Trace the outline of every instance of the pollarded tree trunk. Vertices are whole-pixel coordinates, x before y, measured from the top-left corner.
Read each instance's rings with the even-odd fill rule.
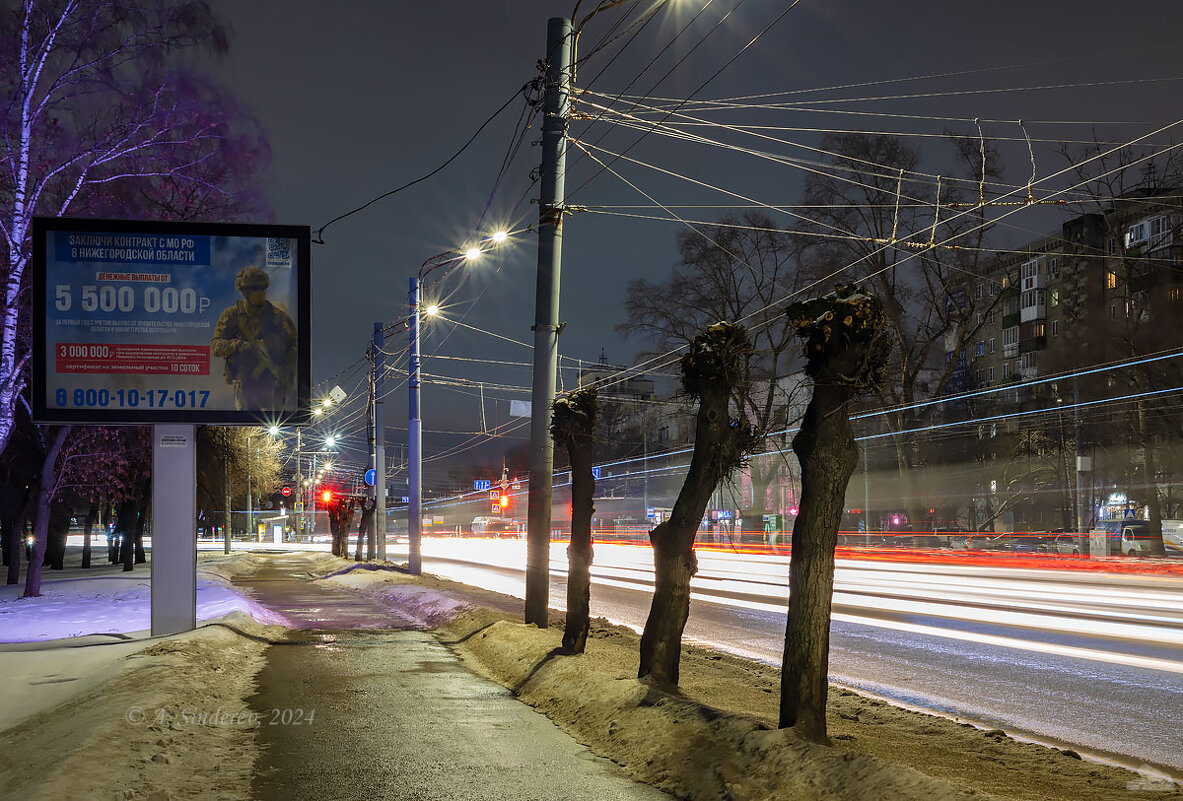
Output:
[[[744,327],[720,322],[699,335],[682,361],[683,387],[692,397],[699,399],[694,449],[690,466],[669,518],[650,532],[655,562],[655,590],[640,645],[640,667],[638,677],[662,689],[674,689],[678,686],[681,640],[689,612],[690,582],[698,567],[692,546],[710,497],[721,480],[740,464],[755,442],[750,427],[729,417],[731,395],[745,385],[747,372],[746,363],[751,347]]]
[[[795,729],[809,740],[827,742],[826,714],[829,642],[835,551],[847,485],[859,457],[849,420],[849,402],[859,392],[871,388],[879,378],[888,353],[881,307],[876,298],[848,287],[839,287],[835,295],[790,306],[786,311],[795,330],[806,342],[806,373],[814,380],[814,391],[793,447],[802,469],[802,496],[793,531],[790,564],[790,599],[782,671],[779,727]]]
[[[802,487],[798,516],[794,524],[790,562],[790,605],[782,669],[782,698],[779,727],[793,727],[812,740],[826,740],[825,706],[828,690],[828,650],[835,553],[847,485],[859,456],[847,410],[849,391],[817,387],[807,409],[801,430],[793,439],[793,449],[801,465]]]
[[[550,433],[555,443],[565,447],[570,461],[572,477],[572,508],[571,539],[568,548],[567,610],[562,645],[564,652],[575,654],[584,652],[590,625],[590,569],[594,556],[591,526],[594,509],[593,499],[595,487],[592,456],[599,405],[596,390],[582,389],[554,402]]]

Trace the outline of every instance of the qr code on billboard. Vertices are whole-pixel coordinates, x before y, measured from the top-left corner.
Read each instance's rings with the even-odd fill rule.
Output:
[[[267,261],[267,268],[292,268],[292,248],[293,240],[289,238],[270,238],[266,239]]]

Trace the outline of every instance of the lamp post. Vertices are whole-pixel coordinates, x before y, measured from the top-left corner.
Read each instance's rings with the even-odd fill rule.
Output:
[[[462,252],[449,250],[424,260],[417,274],[409,279],[408,342],[409,346],[408,369],[408,571],[417,576],[422,570],[421,547],[422,523],[422,449],[420,328],[422,315],[435,316],[439,310],[438,306],[431,304],[422,309],[421,290],[425,279],[432,272],[442,267],[451,268],[465,261],[476,261],[490,245],[499,245],[507,240],[509,234],[499,230],[480,242]]]

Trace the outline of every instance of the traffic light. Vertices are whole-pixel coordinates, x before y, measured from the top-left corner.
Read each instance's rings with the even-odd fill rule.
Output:
[[[322,490],[321,498],[322,502],[325,506],[329,506],[333,504],[334,498],[333,491],[328,489]]]
[[[504,511],[508,507],[509,503],[509,498],[503,494],[500,498],[498,502],[501,510]]]

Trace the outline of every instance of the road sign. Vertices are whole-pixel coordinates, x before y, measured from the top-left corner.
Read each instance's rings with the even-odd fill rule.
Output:
[[[592,469],[592,474],[594,479],[599,480],[601,476],[601,468],[598,466],[594,466]]]
[[[289,497],[292,493],[291,486],[284,486],[281,490],[281,494],[285,497]]]
[[[500,514],[501,508],[498,503],[491,503],[491,513],[495,515]]]
[[[500,490],[494,489],[489,492],[490,499],[496,499],[500,497]]]
[[[376,483],[376,469],[372,468],[366,471],[364,475],[364,481],[366,485],[370,486],[374,486]]]
[[[653,519],[656,515],[656,509],[653,507],[648,507],[646,511],[646,515],[647,519]]]
[[[491,486],[491,481],[487,480],[474,480],[474,490],[479,491],[489,490]]]

